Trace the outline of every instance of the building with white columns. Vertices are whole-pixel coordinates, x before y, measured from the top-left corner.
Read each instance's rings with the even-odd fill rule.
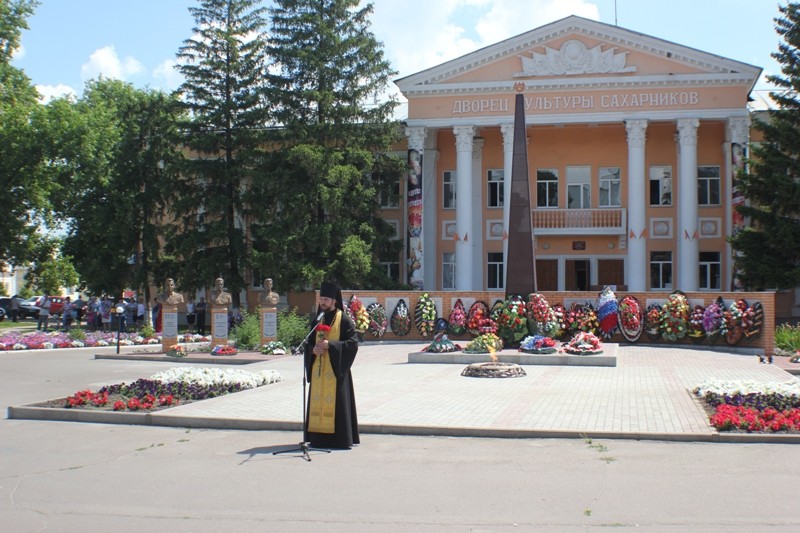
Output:
[[[386,218],[396,220],[399,237],[406,237],[407,246],[398,268],[401,279],[410,280],[412,269],[425,290],[504,290],[510,190],[515,84],[524,84],[528,161],[538,290],[593,290],[608,284],[631,291],[730,291],[733,278],[731,251],[725,240],[741,223],[731,206],[742,200],[734,186],[734,170],[748,144],[749,121],[748,98],[761,72],[761,68],[574,15],[396,81],[408,101],[407,135],[408,149],[420,157],[422,211],[421,230],[416,229],[413,250],[408,237],[411,211],[420,216],[404,202],[383,212]]]

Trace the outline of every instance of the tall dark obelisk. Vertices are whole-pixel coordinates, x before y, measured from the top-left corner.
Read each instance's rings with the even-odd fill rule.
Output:
[[[515,105],[514,133],[511,178],[511,196],[508,200],[510,203],[508,229],[508,251],[506,281],[506,295],[518,294],[525,297],[531,292],[537,292],[530,186],[528,176],[527,137],[524,108],[524,98],[522,92],[525,84],[519,83],[514,86],[517,91]]]

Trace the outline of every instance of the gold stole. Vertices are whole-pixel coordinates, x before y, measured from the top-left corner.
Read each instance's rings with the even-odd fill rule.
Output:
[[[318,356],[313,363],[309,403],[309,411],[308,432],[335,434],[336,383],[336,378],[333,371],[328,351],[325,351],[322,355]],[[319,343],[321,336],[331,339],[338,340],[340,336],[341,313],[340,309],[336,314],[327,336],[321,332],[317,333]]]

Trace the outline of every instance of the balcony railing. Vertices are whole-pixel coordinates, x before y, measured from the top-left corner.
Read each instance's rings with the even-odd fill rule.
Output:
[[[539,235],[559,235],[582,234],[605,235],[618,235],[626,233],[627,223],[627,214],[626,209],[620,208],[592,209],[555,209],[533,208],[532,215],[534,234]]]

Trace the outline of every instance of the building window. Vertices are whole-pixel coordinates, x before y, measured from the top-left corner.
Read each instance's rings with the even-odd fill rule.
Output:
[[[487,285],[488,289],[504,289],[504,277],[503,252],[489,252],[487,255],[487,263],[488,281]]]
[[[504,170],[500,169],[490,169],[487,173],[487,207],[492,208],[496,208],[503,207],[504,203]]]
[[[699,289],[721,289],[721,261],[719,252],[699,252]]]
[[[387,277],[392,280],[398,282],[400,281],[400,263],[397,261],[382,261],[378,263],[386,270],[384,270]]]
[[[543,207],[558,208],[558,171],[555,169],[537,169],[537,207]]]
[[[567,167],[567,187],[568,203],[567,207],[570,209],[587,209],[591,207],[590,191],[591,173],[591,167]]]
[[[720,205],[720,166],[698,166],[698,205]]]
[[[651,289],[672,289],[672,252],[650,252],[650,283]]]
[[[601,167],[599,173],[599,207],[621,207],[621,202],[620,190],[621,182],[621,171],[619,167]]]
[[[456,205],[456,185],[455,181],[456,175],[456,171],[444,171],[442,181],[443,185],[442,202],[442,207],[445,209],[455,209]]]
[[[654,166],[650,167],[649,176],[650,188],[649,192],[650,198],[650,205],[655,206],[668,206],[672,205],[672,174],[670,166]]]
[[[263,276],[259,270],[253,269],[251,274],[252,278],[252,288],[263,288]]]
[[[400,204],[400,184],[399,180],[394,180],[391,182],[378,182],[377,184],[379,191],[379,197],[380,207],[386,209],[399,208]]]
[[[442,290],[455,289],[455,253],[442,253]]]

